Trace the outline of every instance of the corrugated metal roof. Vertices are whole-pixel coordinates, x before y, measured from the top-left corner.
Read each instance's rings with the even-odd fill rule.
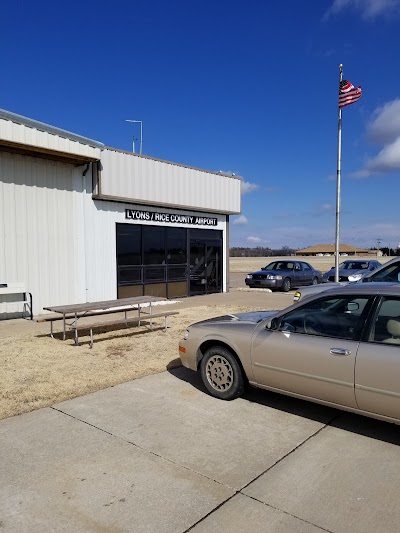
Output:
[[[47,124],[35,120],[1,109],[0,110],[0,119],[8,120],[18,124],[20,124],[42,131],[59,136],[60,137],[75,141],[93,147],[101,149],[104,149],[104,144],[99,142],[73,133]]]

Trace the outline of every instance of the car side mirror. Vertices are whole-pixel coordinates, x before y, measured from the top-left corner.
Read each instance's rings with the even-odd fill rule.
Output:
[[[360,280],[363,282],[370,282],[371,280],[370,276],[365,276]]]
[[[279,321],[277,317],[273,317],[273,318],[267,321],[265,327],[267,329],[271,331],[273,331],[277,330],[279,325]]]
[[[261,270],[266,270],[266,267],[261,267]]]
[[[347,306],[347,312],[351,313],[359,310],[359,304],[356,302],[349,302]]]

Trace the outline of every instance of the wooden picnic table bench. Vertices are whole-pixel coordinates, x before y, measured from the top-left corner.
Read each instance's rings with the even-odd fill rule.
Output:
[[[153,304],[165,301],[167,300],[164,298],[153,296],[141,296],[107,301],[47,307],[43,309],[56,313],[56,315],[39,317],[36,320],[40,322],[50,322],[50,328],[52,338],[53,336],[53,322],[57,320],[63,320],[63,340],[65,340],[67,328],[74,331],[75,345],[79,346],[79,331],[86,330],[90,331],[90,347],[93,347],[93,329],[97,327],[102,327],[114,325],[132,324],[136,323],[140,325],[143,322],[150,322],[150,329],[153,330],[152,319],[160,317],[164,317],[164,332],[167,328],[167,317],[179,313],[176,311],[161,311],[153,314]],[[79,322],[80,319],[91,316],[99,316],[111,314],[120,312],[124,312],[124,318],[90,323]],[[135,316],[128,316],[128,312],[135,312]]]

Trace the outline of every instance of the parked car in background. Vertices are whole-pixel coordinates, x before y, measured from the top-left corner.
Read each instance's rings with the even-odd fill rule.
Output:
[[[297,287],[305,285],[314,285],[321,283],[322,277],[321,271],[315,269],[308,263],[301,261],[280,260],[271,262],[260,270],[249,274],[245,277],[245,282],[247,286],[255,288],[268,288],[272,290],[277,289],[287,292],[293,287]]]
[[[210,319],[189,326],[179,344],[179,353],[184,366],[200,373],[203,383],[210,394],[220,399],[231,400],[243,394],[246,384],[380,419],[400,424],[400,299],[400,284],[355,283],[344,286],[337,286],[308,298],[304,302],[279,311],[264,311],[230,315]]]
[[[366,273],[374,270],[382,265],[378,261],[374,260],[346,260],[339,264],[339,281],[349,281],[349,276],[356,274],[361,274],[361,276]],[[328,272],[324,273],[322,280],[324,283],[332,281],[335,281],[335,267],[332,267]]]
[[[340,283],[330,282],[313,287],[306,287],[300,290],[297,290],[294,294],[294,302],[297,302],[304,298],[326,290],[339,286],[347,285],[348,283],[363,282],[368,282],[383,283],[387,282],[392,283],[400,283],[400,257],[395,257],[372,272],[367,269],[363,274],[361,270],[359,272],[349,276],[347,282],[338,282]]]

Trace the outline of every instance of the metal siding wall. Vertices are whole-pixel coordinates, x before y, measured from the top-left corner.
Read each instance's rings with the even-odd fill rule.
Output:
[[[126,204],[106,201],[93,201],[91,197],[91,170],[82,178],[82,172],[86,168],[2,152],[0,156],[0,282],[23,282],[33,295],[35,314],[43,313],[43,306],[105,300],[116,298],[117,290],[116,267],[116,223],[147,223],[143,221],[134,222],[125,219]],[[191,213],[177,209],[157,208],[148,205],[147,210],[202,216],[209,216],[206,212],[195,211]],[[18,312],[22,309],[21,304],[0,304],[0,314]],[[218,219],[218,224],[214,229],[222,230],[226,241],[226,217],[222,215],[212,215]],[[225,271],[228,262],[224,246],[223,267]],[[143,206],[129,204],[129,208],[142,210]],[[172,223],[168,226],[183,227],[194,226]]]
[[[179,206],[185,208],[211,210],[215,212],[240,213],[241,181],[237,178],[214,174],[194,169],[137,156],[108,150],[103,150],[101,158],[103,168],[101,194],[121,198],[129,198],[138,203],[143,202],[162,205]]]
[[[15,123],[9,120],[0,119],[0,139],[30,146],[35,146],[72,154],[80,155],[95,159],[100,159],[100,149],[66,138],[47,132],[21,124]]]
[[[115,223],[122,215],[123,208],[116,203],[93,201],[90,197],[86,203],[86,247],[87,269],[87,295],[88,301],[99,301],[117,298],[116,259],[116,248]]]
[[[33,295],[34,309],[35,314],[42,312],[43,306],[84,301],[82,290],[82,269],[80,265],[79,242],[83,237],[79,232],[79,224],[82,208],[79,204],[82,194],[77,186],[83,167],[76,166],[2,152],[0,156],[0,282],[23,282]],[[0,304],[0,312],[15,312],[21,309],[21,304]]]

